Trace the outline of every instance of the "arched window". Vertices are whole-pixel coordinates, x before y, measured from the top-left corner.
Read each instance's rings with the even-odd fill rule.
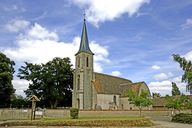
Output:
[[[116,101],[116,96],[114,94],[113,101],[115,105],[117,104]]]
[[[80,99],[78,97],[77,102],[77,106],[78,104],[77,108],[80,109]]]
[[[89,60],[87,56],[86,61],[86,65],[88,68],[89,64]]]
[[[80,87],[80,75],[78,75],[77,82],[77,88],[79,91]]]
[[[80,67],[80,57],[78,57],[77,60],[77,66]]]

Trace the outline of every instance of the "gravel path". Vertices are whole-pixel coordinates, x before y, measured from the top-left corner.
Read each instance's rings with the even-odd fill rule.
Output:
[[[192,124],[186,124],[180,123],[176,123],[165,121],[155,121],[153,122],[157,125],[157,128],[192,128]],[[155,128],[156,128],[156,126],[154,127]]]

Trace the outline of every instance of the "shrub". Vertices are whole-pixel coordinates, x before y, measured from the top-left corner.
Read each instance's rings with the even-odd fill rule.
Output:
[[[80,109],[74,108],[70,108],[70,115],[72,118],[73,119],[77,119],[78,118],[79,110]]]
[[[174,117],[173,115],[172,121],[175,122],[183,123],[192,124],[192,114],[182,113],[178,114],[177,113]]]

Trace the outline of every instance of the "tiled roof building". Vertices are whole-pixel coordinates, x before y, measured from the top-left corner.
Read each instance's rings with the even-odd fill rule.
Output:
[[[77,108],[86,110],[95,109],[133,109],[134,107],[133,105],[129,104],[127,94],[129,89],[133,90],[138,96],[141,92],[142,91],[147,91],[150,95],[150,92],[148,86],[143,82],[134,83],[130,80],[127,79],[100,73],[95,73],[93,67],[93,63],[94,55],[89,46],[86,24],[85,18],[84,20],[83,27],[80,44],[79,51],[75,54],[76,58],[74,75],[73,84],[73,98],[72,105]]]

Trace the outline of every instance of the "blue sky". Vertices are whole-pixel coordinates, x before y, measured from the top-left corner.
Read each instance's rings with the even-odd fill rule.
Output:
[[[134,82],[145,81],[152,92],[157,92],[162,95],[171,94],[171,82],[176,82],[182,92],[187,94],[185,91],[185,83],[181,82],[182,71],[177,63],[173,61],[172,54],[179,54],[185,57],[189,60],[192,60],[192,1],[190,0],[131,0],[81,0],[35,0],[31,1],[21,0],[0,0],[0,50],[9,57],[16,62],[15,70],[22,65],[25,60],[34,63],[44,63],[55,57],[70,57],[73,64],[75,59],[74,55],[77,51],[79,46],[83,20],[83,12],[86,12],[88,35],[91,49],[95,54],[95,71],[127,78]],[[28,87],[28,82],[15,77],[13,83],[17,94],[24,95],[23,91]]]

